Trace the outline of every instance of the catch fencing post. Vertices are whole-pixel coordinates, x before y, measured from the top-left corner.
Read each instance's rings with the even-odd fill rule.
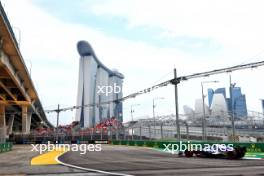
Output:
[[[142,130],[141,132],[142,129],[141,124],[139,128],[140,140],[142,140]]]
[[[103,128],[101,128],[101,142],[103,139]]]
[[[161,123],[160,127],[161,139],[163,139],[163,124]]]
[[[151,130],[150,126],[148,126],[149,128],[149,140],[151,140]]]

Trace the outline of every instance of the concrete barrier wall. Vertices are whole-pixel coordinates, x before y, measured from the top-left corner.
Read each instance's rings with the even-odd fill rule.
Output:
[[[11,143],[0,143],[0,153],[10,151],[12,150],[13,144]]]
[[[157,148],[164,149],[166,145],[171,144],[176,144],[180,145],[180,142],[174,141],[139,141],[141,140],[136,141],[118,140],[113,140],[109,142],[111,143],[110,144],[116,145],[120,145],[139,146],[152,147]],[[209,145],[216,144],[224,144],[228,145],[229,144],[233,144],[234,147],[239,146],[243,146],[247,147],[247,152],[264,152],[264,143],[249,143],[229,142],[208,142],[192,141],[186,142],[188,141],[182,141],[182,144],[200,144],[203,146],[206,144],[211,144]]]
[[[3,143],[7,142],[6,141],[6,127],[1,127],[0,130],[0,144]]]

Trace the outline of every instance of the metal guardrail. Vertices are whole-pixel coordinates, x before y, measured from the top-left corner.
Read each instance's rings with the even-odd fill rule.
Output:
[[[149,127],[143,126],[131,127],[126,128],[124,133],[131,136],[133,132],[134,137],[135,136],[139,136],[139,140],[140,139],[145,136],[146,137],[150,139],[154,139],[158,140],[171,138],[175,138],[176,133],[175,127],[165,126],[156,126],[156,129],[152,126],[147,126]],[[207,136],[213,138],[211,137],[226,138],[232,135],[232,128],[226,128],[228,127],[222,128],[216,128],[208,127],[207,130]],[[236,129],[236,135],[243,137],[247,137],[262,138],[264,135],[264,129]],[[185,126],[181,126],[181,134],[185,136],[185,140],[192,136],[201,137],[202,135],[202,131],[201,127],[194,127],[190,126],[190,127]]]
[[[171,140],[176,138],[177,134],[175,127],[160,125],[155,128],[152,126],[133,126],[117,128],[115,127],[109,127],[106,129],[101,129],[86,131],[81,131],[61,132],[57,133],[53,132],[45,134],[40,134],[36,132],[33,132],[30,134],[25,135],[21,134],[13,134],[9,141],[22,144],[27,143],[32,143],[36,142],[40,143],[49,141],[68,142],[83,142],[91,140],[127,140],[131,141],[138,140],[149,140],[147,141],[156,140]],[[207,140],[212,141],[229,141],[232,133],[232,128],[213,128],[209,127],[211,128],[207,128]],[[253,131],[250,129],[237,129],[237,140],[245,142],[247,141],[254,142],[259,141],[257,142],[264,141],[263,133],[264,135],[264,129],[259,131]],[[197,127],[181,126],[181,138],[184,140],[201,140],[202,133],[201,127]]]

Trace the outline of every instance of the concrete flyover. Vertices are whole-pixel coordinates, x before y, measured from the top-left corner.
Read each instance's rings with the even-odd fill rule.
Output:
[[[50,123],[47,119],[43,109],[36,90],[34,86],[31,78],[21,54],[15,37],[11,26],[4,10],[0,2],[0,139],[5,139],[8,135],[13,133],[26,134],[30,133],[30,129],[33,129],[39,126],[52,127]]]

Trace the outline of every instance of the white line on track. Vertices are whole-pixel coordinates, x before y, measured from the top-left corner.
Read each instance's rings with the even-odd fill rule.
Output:
[[[101,170],[94,169],[88,168],[77,166],[70,164],[65,163],[59,160],[58,158],[64,154],[67,153],[66,151],[65,153],[63,153],[57,156],[55,159],[59,164],[69,167],[82,170],[94,172],[105,174],[110,175],[126,176],[134,176],[132,175],[126,174],[113,172],[109,172]]]

